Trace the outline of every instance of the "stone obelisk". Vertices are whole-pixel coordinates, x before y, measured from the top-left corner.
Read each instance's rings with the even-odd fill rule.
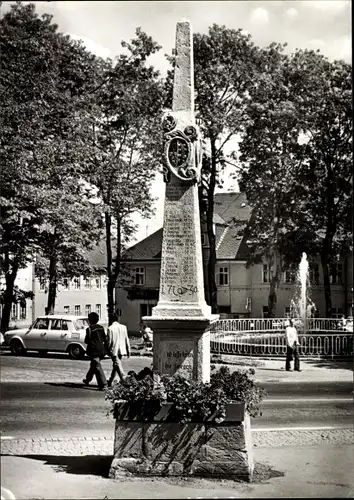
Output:
[[[211,314],[211,308],[205,303],[198,194],[198,184],[201,166],[201,144],[199,130],[195,122],[194,105],[193,44],[191,26],[189,22],[177,22],[173,98],[172,111],[166,114],[163,121],[164,133],[164,178],[166,185],[160,280],[159,302],[152,312],[152,316],[143,318],[154,331],[153,369],[161,374],[178,374],[201,381],[208,381],[210,377],[210,324],[219,317]]]

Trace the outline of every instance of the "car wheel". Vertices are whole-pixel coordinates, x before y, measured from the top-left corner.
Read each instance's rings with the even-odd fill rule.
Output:
[[[85,353],[82,347],[74,344],[69,346],[67,351],[69,355],[72,359],[81,359],[83,358]]]
[[[21,341],[17,339],[15,339],[11,341],[10,346],[12,354],[16,355],[17,356],[25,355],[27,351],[26,350],[23,345]]]
[[[48,352],[47,350],[42,350],[42,349],[38,351],[40,356],[46,356]]]

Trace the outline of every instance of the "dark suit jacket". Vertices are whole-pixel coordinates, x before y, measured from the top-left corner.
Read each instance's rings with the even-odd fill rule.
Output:
[[[85,342],[87,346],[86,352],[89,357],[103,357],[106,353],[106,335],[103,327],[98,324],[90,325],[86,330]]]

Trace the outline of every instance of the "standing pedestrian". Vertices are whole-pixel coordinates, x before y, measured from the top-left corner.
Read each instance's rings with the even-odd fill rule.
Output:
[[[99,391],[100,390],[104,390],[107,386],[106,378],[101,365],[101,361],[104,357],[106,353],[106,335],[103,327],[98,324],[99,317],[96,312],[91,312],[88,316],[89,326],[86,331],[85,342],[87,346],[86,352],[91,361],[90,363],[90,367],[83,381],[84,385],[89,385],[94,375],[96,376]]]
[[[291,362],[294,358],[294,371],[300,371],[299,347],[299,343],[297,331],[295,327],[292,319],[288,319],[285,324],[286,328],[285,331],[287,351],[286,354],[286,371],[290,371],[291,367]]]
[[[111,375],[108,381],[108,386],[111,387],[116,373],[122,382],[126,377],[121,360],[123,356],[130,357],[130,344],[128,336],[127,327],[119,322],[117,314],[112,314],[111,319],[111,324],[108,328],[107,333],[107,348],[112,360],[113,364]]]

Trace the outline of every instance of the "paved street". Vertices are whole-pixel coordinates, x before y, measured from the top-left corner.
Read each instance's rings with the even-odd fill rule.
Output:
[[[68,433],[77,436],[93,436],[111,437],[114,423],[112,417],[107,415],[109,407],[104,398],[104,393],[97,391],[95,385],[88,387],[83,386],[82,379],[88,367],[88,360],[77,361],[69,359],[66,355],[54,354],[41,358],[35,353],[25,357],[15,357],[4,351],[1,356],[1,397],[2,403],[0,411],[2,435],[23,438],[50,437],[66,437]],[[315,368],[308,363],[301,373],[285,373],[281,361],[254,361],[260,365],[256,367],[255,377],[259,384],[267,390],[267,395],[262,405],[262,416],[252,419],[253,431],[265,429],[328,428],[351,428],[353,419],[353,392],[352,372],[346,362],[335,369]],[[146,366],[151,366],[151,358],[135,356],[124,362],[126,370],[139,370]],[[108,375],[112,362],[106,358],[103,362],[104,370]],[[340,372],[342,380],[336,380],[336,376]],[[237,366],[241,369],[248,368],[244,366]]]

